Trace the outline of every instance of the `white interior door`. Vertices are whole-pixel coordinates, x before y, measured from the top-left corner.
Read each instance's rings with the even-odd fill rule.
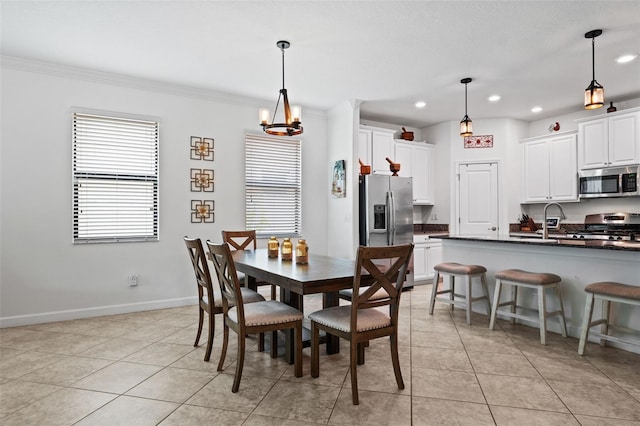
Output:
[[[498,213],[499,209],[498,200],[498,165],[495,161],[487,163],[471,163],[458,165],[458,190],[457,205],[459,235],[498,236]]]

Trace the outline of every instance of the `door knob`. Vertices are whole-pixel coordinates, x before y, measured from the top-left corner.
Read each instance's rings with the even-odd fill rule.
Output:
[[[493,227],[487,229],[490,230],[495,231],[497,229],[494,225]]]

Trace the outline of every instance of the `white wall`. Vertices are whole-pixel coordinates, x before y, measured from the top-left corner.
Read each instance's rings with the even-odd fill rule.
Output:
[[[244,136],[246,131],[260,132],[257,120],[258,101],[210,95],[197,90],[65,68],[3,58],[1,105],[1,222],[0,325],[7,326],[195,303],[195,283],[182,238],[186,235],[219,241],[221,229],[244,229]],[[160,241],[155,243],[133,243],[73,245],[71,211],[71,107],[76,107],[157,117],[160,121]],[[303,142],[303,234],[313,251],[324,253],[327,247],[327,117],[322,113],[305,110]],[[198,167],[215,169],[215,193],[190,193],[189,169]],[[215,141],[215,162],[189,160],[189,136],[213,137]],[[215,224],[190,224],[190,199],[215,199]],[[133,272],[139,275],[139,286],[129,288],[126,277]]]
[[[358,170],[356,156],[358,129],[357,119],[359,114],[359,101],[344,101],[329,111],[328,142],[328,160],[324,165],[327,170],[331,170],[335,161],[345,160],[346,186],[346,198],[337,198],[330,193],[331,175],[326,182],[325,194],[328,199],[327,209],[328,215],[327,233],[330,247],[330,256],[350,259],[354,259],[358,240],[357,220],[358,216]]]
[[[464,148],[463,138],[459,134],[459,124],[453,121],[436,125],[423,129],[423,134],[429,142],[436,144],[436,181],[447,182],[437,186],[436,203],[432,212],[436,212],[440,220],[434,223],[450,223],[449,232],[455,232],[455,196],[457,180],[456,176],[457,164],[465,162],[491,162],[495,161],[499,163],[498,186],[498,196],[500,201],[499,222],[501,233],[508,233],[509,218],[519,211],[519,198],[515,196],[521,191],[519,178],[521,158],[519,154],[518,141],[525,136],[527,129],[527,123],[521,121],[509,119],[476,119],[474,123],[474,135],[493,135],[493,148]],[[514,174],[518,176],[517,180],[513,179]]]

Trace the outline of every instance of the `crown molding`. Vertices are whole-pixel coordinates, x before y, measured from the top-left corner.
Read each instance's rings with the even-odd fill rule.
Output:
[[[157,93],[161,93],[211,101],[254,107],[272,102],[272,100],[267,100],[226,93],[204,88],[173,83],[119,74],[100,71],[12,56],[0,55],[0,66],[3,68],[36,73],[57,77],[130,88]],[[313,110],[305,108],[304,115],[309,114],[313,116],[326,117],[326,112],[319,110]]]

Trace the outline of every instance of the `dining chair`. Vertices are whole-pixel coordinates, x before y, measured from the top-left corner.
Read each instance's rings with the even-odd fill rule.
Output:
[[[198,290],[199,317],[197,334],[195,340],[194,347],[198,346],[203,327],[204,319],[204,314],[208,313],[208,330],[207,347],[205,352],[204,361],[209,361],[212,349],[215,325],[215,315],[223,312],[222,296],[219,290],[213,288],[210,272],[201,241],[199,238],[190,238],[185,235],[184,239],[194,271]],[[266,300],[259,294],[249,289],[243,288],[242,293],[244,302],[249,303]],[[259,337],[263,342],[263,334]]]
[[[222,231],[222,236],[223,242],[227,243],[235,250],[255,250],[257,247],[256,230],[247,230],[245,231]],[[271,285],[271,300],[276,300],[276,286],[265,281],[257,281],[256,286]],[[239,280],[244,281],[244,274],[238,272]]]
[[[227,243],[217,245],[207,240],[207,244],[218,279],[222,296],[223,318],[223,345],[217,370],[222,371],[228,345],[229,329],[233,330],[238,336],[236,370],[232,390],[233,394],[238,392],[244,362],[246,334],[295,329],[294,370],[296,377],[302,377],[302,321],[304,316],[302,312],[281,302],[274,300],[263,301],[247,304],[243,303],[243,296],[230,249]]]
[[[398,316],[400,297],[413,249],[413,244],[393,246],[373,247],[359,246],[357,253],[352,295],[359,295],[352,298],[352,304],[328,308],[314,312],[309,315],[311,322],[311,377],[319,377],[319,331],[323,330],[327,333],[348,340],[350,344],[350,367],[352,394],[352,401],[355,406],[359,404],[357,381],[357,362],[366,342],[377,338],[389,336],[392,362],[398,389],[405,389],[399,364],[398,345]],[[373,283],[361,292],[360,286],[362,278],[368,274]],[[375,263],[384,259],[391,259],[391,267],[384,268]],[[386,292],[387,297],[380,298],[378,291]]]

